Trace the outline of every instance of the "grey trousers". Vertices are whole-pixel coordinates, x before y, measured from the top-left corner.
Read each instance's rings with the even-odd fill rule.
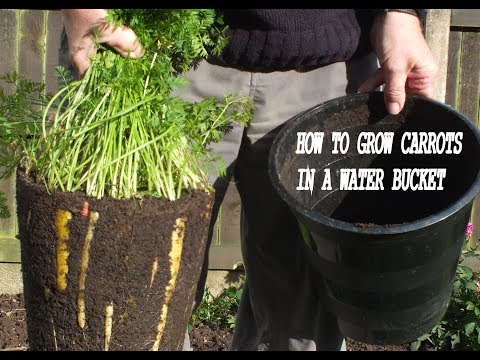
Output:
[[[284,123],[293,116],[321,102],[353,92],[365,78],[376,70],[377,62],[373,54],[347,63],[336,63],[308,72],[292,72],[252,73],[210,64],[204,61],[198,67],[187,74],[189,86],[182,90],[181,96],[190,101],[198,101],[211,96],[220,97],[227,93],[243,93],[251,98],[255,106],[254,116],[246,129],[237,126],[218,143],[212,146],[213,151],[221,156],[229,167],[229,176],[234,176],[242,202],[241,225],[241,246],[246,274],[246,281],[240,304],[231,350],[339,350],[344,339],[337,326],[336,319],[328,310],[325,303],[323,278],[310,267],[297,244],[299,233],[296,221],[287,206],[276,194],[270,183],[267,166],[268,153],[272,142]],[[230,178],[218,179],[213,172],[210,179],[216,190],[216,197],[212,226]],[[198,287],[197,302],[201,300],[208,266],[207,251],[202,277]]]

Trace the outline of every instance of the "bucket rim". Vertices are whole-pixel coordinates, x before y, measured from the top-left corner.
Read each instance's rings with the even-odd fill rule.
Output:
[[[272,144],[268,158],[268,171],[271,182],[276,192],[290,208],[295,205],[295,211],[307,219],[333,229],[354,233],[370,235],[400,234],[414,231],[439,222],[453,215],[469,204],[480,190],[480,168],[477,174],[475,180],[459,199],[449,206],[434,214],[406,223],[395,225],[379,225],[375,227],[358,227],[351,223],[336,219],[323,215],[318,212],[304,208],[286,189],[281,182],[276,169],[276,164],[274,156],[275,150],[284,136],[299,120],[323,109],[334,107],[349,101],[359,99],[365,103],[373,96],[383,96],[383,91],[371,91],[371,92],[351,94],[339,97],[320,103],[296,115],[286,122],[284,127],[279,131]],[[474,135],[480,145],[480,131],[473,122],[466,115],[449,105],[434,99],[419,95],[406,93],[406,99],[412,99],[427,102],[446,111],[451,113],[465,124]]]

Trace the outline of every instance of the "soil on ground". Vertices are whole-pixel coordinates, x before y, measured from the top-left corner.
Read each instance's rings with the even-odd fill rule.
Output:
[[[24,351],[28,350],[26,315],[22,294],[14,295],[5,295],[0,294],[0,351]],[[193,351],[227,351],[233,336],[233,331],[227,325],[210,327],[205,325],[199,325],[192,328],[190,332],[190,340]],[[346,347],[348,351],[411,351],[409,344],[388,346],[378,346],[360,343],[347,338]],[[418,351],[434,351],[434,349],[423,346]]]

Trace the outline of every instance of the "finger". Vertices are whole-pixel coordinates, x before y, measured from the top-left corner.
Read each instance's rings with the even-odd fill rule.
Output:
[[[385,104],[388,112],[395,115],[399,113],[403,109],[405,102],[405,90],[407,77],[406,72],[402,71],[389,70],[385,70],[385,85],[384,92]]]
[[[407,78],[407,92],[416,94],[428,97],[432,97],[434,94],[434,77],[423,77],[419,78]]]
[[[78,75],[83,78],[90,65],[90,57],[96,52],[93,46],[85,48],[86,47],[75,47],[70,53],[70,59],[72,64],[76,70]]]
[[[359,86],[358,92],[364,92],[373,91],[375,90],[382,85],[385,81],[385,77],[384,73],[383,68],[380,68]]]
[[[87,59],[86,59],[74,64],[76,71],[80,78],[83,78],[88,69],[90,65],[90,61]]]
[[[143,49],[138,39],[133,31],[129,28],[125,26],[116,28],[109,26],[109,29],[104,31],[102,35],[102,40],[116,51],[122,56],[125,57],[128,55],[132,58],[140,58],[143,54]]]

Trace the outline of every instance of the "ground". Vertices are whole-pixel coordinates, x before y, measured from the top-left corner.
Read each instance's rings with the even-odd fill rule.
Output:
[[[26,314],[23,302],[23,295],[10,295],[0,294],[0,350],[27,350],[26,318]]]
[[[200,325],[191,329],[190,337],[191,345],[194,351],[227,351],[230,343],[233,337],[233,331],[226,326],[222,327],[216,325],[212,326]]]
[[[26,315],[22,295],[10,295],[0,294],[0,350],[15,351],[24,351],[28,349],[26,329]],[[203,325],[199,325],[191,329],[190,339],[192,347],[194,351],[226,351],[231,341],[234,332],[227,326],[215,326],[211,327]],[[375,346],[360,343],[347,339],[347,351],[410,351],[409,344],[394,346]],[[421,351],[434,350],[430,348],[420,348]]]

